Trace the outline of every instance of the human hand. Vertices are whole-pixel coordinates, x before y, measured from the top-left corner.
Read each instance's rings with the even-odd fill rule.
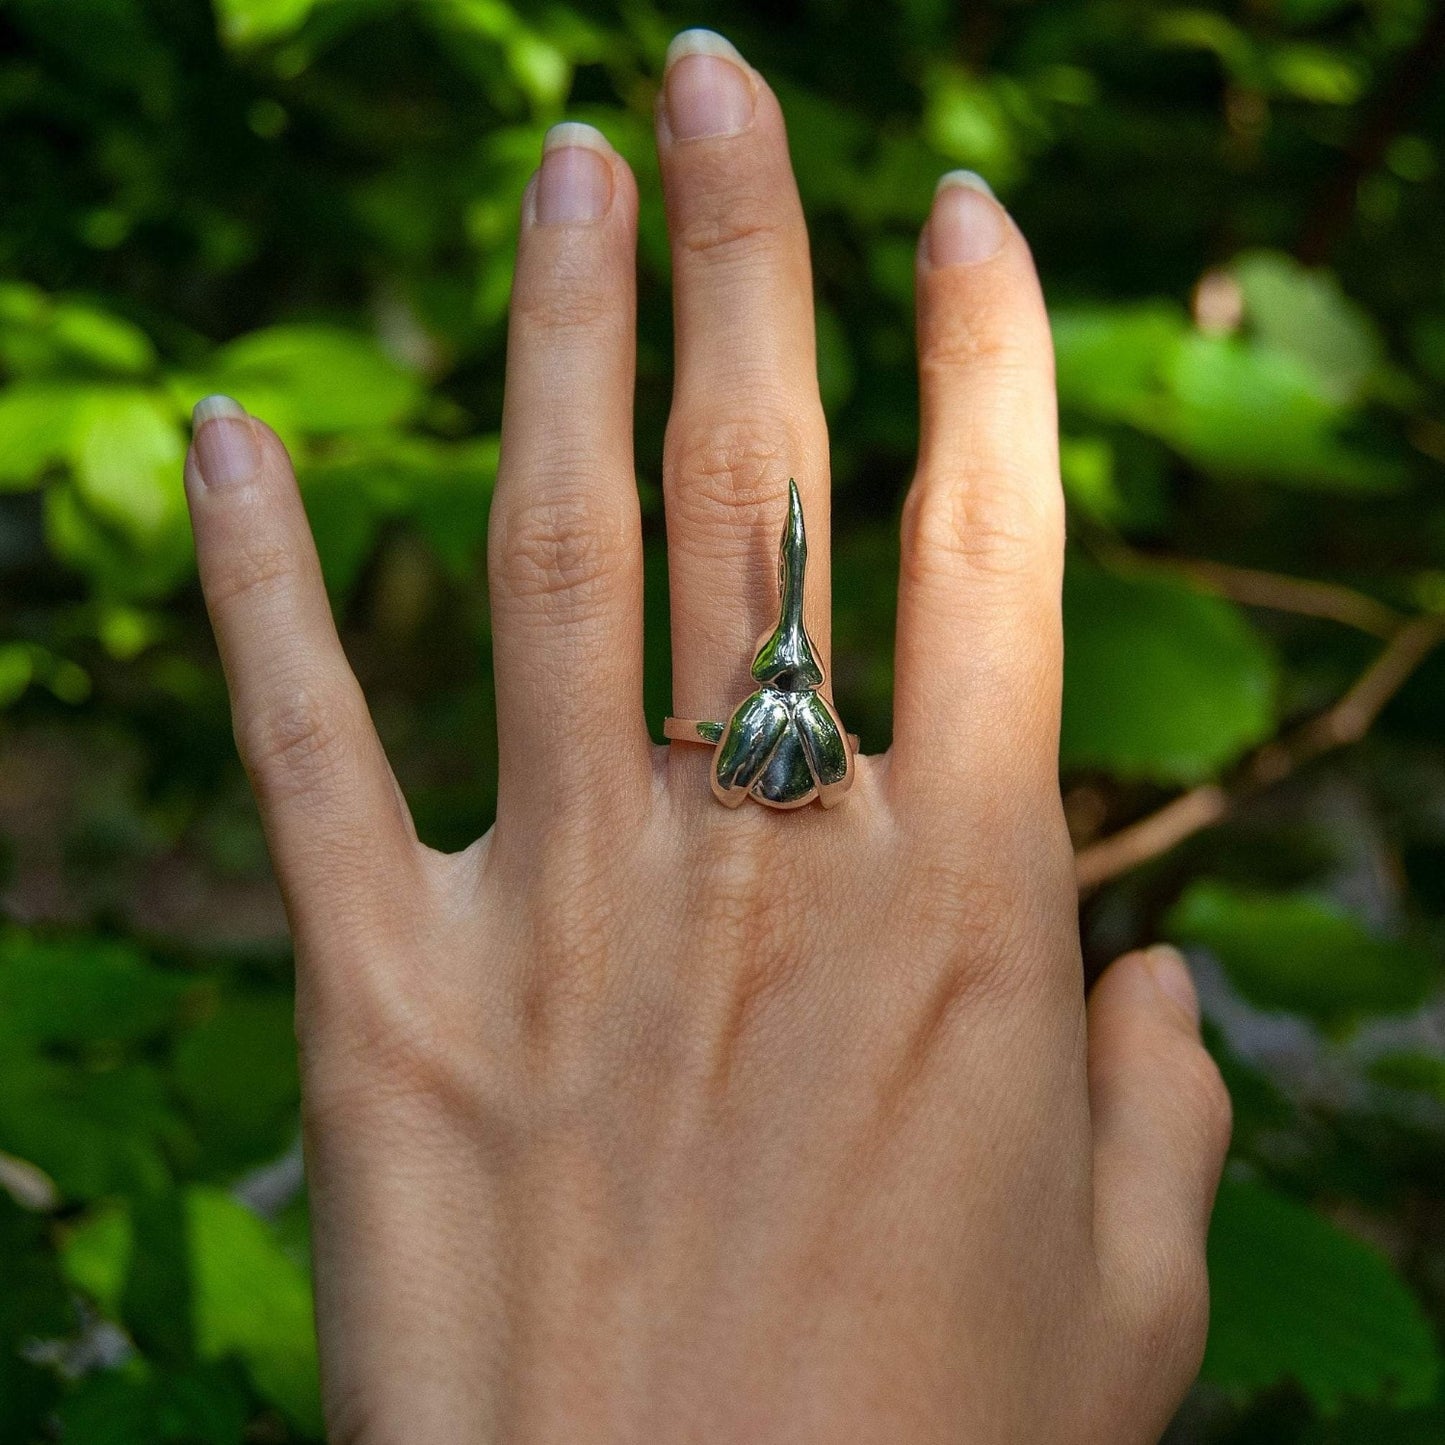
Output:
[[[295,936],[319,1327],[330,1438],[339,1442],[1038,1442],[1119,1445],[1156,1439],[1196,1370],[1206,1321],[1203,1239],[1230,1126],[1227,1096],[1200,1040],[1188,973],[1168,950],[1121,959],[1084,1000],[1072,864],[1057,786],[1062,529],[1048,325],[1025,242],[1002,208],[966,176],[941,187],[918,250],[921,450],[903,521],[893,748],[858,760],[852,793],[833,810],[717,806],[704,748],[652,746],[641,715],[642,556],[631,441],[637,192],[629,169],[594,130],[562,127],[527,191],[512,310],[502,456],[489,542],[501,767],[496,827],[463,854],[444,856],[420,845],[337,639],[289,462],[273,432],[220,399],[203,404],[186,473],[202,576],[231,691],[238,742],[256,791]],[[693,31],[675,43],[659,109],[658,142],[674,258],[677,366],[664,469],[677,714],[723,719],[747,692],[755,639],[777,614],[776,550],[792,475],[810,528],[807,618],[825,657],[829,617],[827,441],[817,387],[807,240],[776,99],[724,41]]]

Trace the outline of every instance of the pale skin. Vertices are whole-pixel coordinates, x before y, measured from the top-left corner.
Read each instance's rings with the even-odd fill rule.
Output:
[[[642,718],[642,552],[631,431],[637,190],[626,164],[592,130],[556,130],[525,196],[511,320],[502,455],[488,541],[501,761],[496,825],[465,852],[444,856],[419,842],[335,632],[289,459],[273,432],[223,400],[203,403],[186,475],[203,583],[231,690],[238,742],[260,805],[295,938],[319,1330],[329,1437],[340,1445],[625,1442],[1129,1445],[1157,1440],[1198,1367],[1207,1321],[1204,1237],[1229,1133],[1229,1099],[1204,1047],[1188,971],[1169,949],[1124,956],[1084,995],[1074,880],[1057,779],[1063,530],[1049,331],[1027,244],[1004,210],[966,176],[945,183],[922,230],[917,271],[921,417],[919,462],[903,514],[893,747],[858,759],[853,791],[834,809],[722,808],[711,794],[706,747],[652,744]],[[827,658],[829,468],[816,376],[808,243],[778,104],[762,78],[716,37],[691,32],[675,44],[659,101],[658,144],[674,261],[676,379],[664,470],[677,716],[723,719],[750,690],[753,646],[777,613],[777,548],[792,475],[808,520],[807,624]]]

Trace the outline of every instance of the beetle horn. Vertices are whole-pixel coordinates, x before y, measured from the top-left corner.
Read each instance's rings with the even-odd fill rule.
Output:
[[[800,497],[795,480],[790,479],[788,513],[780,542],[779,561],[780,608],[778,624],[760,645],[752,669],[752,676],[758,681],[783,691],[808,691],[818,688],[824,680],[824,673],[805,625],[803,613],[805,572],[807,552],[805,528]]]

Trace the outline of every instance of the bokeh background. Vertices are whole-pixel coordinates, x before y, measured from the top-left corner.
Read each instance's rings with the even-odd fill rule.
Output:
[[[549,123],[571,115],[597,122],[637,168],[643,192],[638,467],[649,544],[649,717],[658,726],[669,696],[658,470],[671,370],[667,256],[650,134],[661,57],[675,28],[718,26],[773,78],[787,114],[815,252],[821,382],[835,437],[836,690],[869,750],[887,745],[896,521],[915,439],[910,278],[915,237],[938,173],[963,164],[988,176],[1034,242],[1056,326],[1070,527],[1063,769],[1091,970],[1128,946],[1167,937],[1189,949],[1239,1124],[1210,1246],[1215,1312],[1203,1378],[1172,1430],[1174,1442],[1445,1442],[1439,1332],[1445,1304],[1445,444],[1444,10],[1423,0],[1261,0],[1189,5],[1110,0],[767,0],[685,9],[648,0],[11,0],[0,6],[0,1003],[0,1441],[226,1445],[319,1440],[287,945],[194,576],[180,477],[190,402],[225,390],[274,423],[292,446],[344,636],[427,842],[460,847],[490,822],[496,762],[482,548],[503,377],[503,330],[519,196]]]

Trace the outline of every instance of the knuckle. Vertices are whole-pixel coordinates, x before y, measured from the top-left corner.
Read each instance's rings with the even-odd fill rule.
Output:
[[[1055,488],[1040,487],[1036,479],[1005,463],[972,468],[962,475],[930,482],[916,481],[907,495],[902,519],[903,565],[911,579],[922,580],[939,573],[953,578],[959,571],[1010,578],[1034,571],[1043,556],[1050,556],[1063,545],[1060,507]]]
[[[618,314],[618,302],[614,292],[601,289],[584,277],[563,274],[550,279],[548,284],[532,286],[519,290],[512,303],[513,317],[525,327],[542,333],[564,335],[577,332],[588,332],[611,322]]]
[[[575,495],[531,502],[503,514],[494,534],[492,564],[509,595],[523,599],[543,599],[575,619],[594,614],[613,592],[626,554],[594,505]]]
[[[797,427],[789,422],[766,418],[754,419],[723,418],[668,429],[666,470],[673,483],[668,496],[676,517],[687,527],[705,533],[719,529],[774,534],[781,518],[779,477],[787,476],[805,450]]]
[[[707,207],[690,216],[679,228],[678,245],[684,253],[714,261],[747,260],[777,249],[784,241],[787,228],[780,218],[758,213],[758,202],[749,198],[724,197],[727,203]]]
[[[332,688],[310,682],[296,683],[267,700],[253,715],[237,722],[236,742],[258,797],[264,802],[284,801],[315,789],[342,766],[352,745],[351,710]]]

